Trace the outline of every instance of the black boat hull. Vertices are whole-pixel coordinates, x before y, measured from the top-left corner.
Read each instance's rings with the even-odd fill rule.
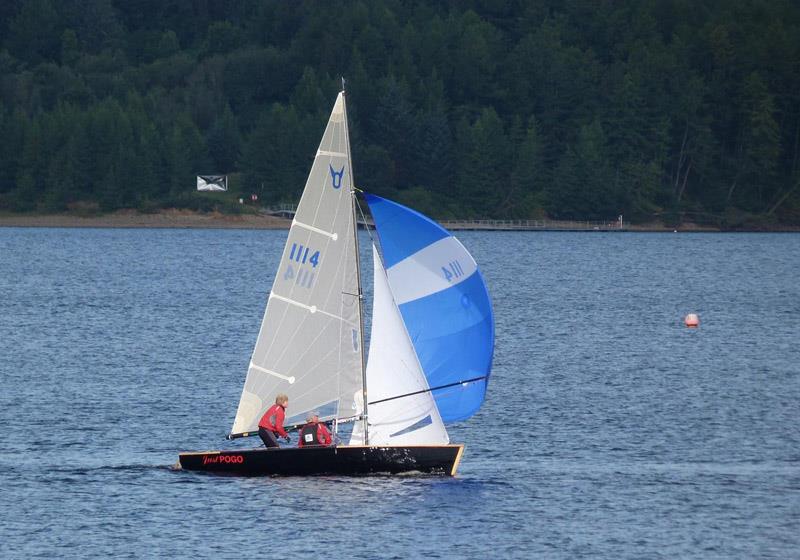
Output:
[[[309,448],[285,448],[213,451],[180,453],[179,465],[182,469],[220,474],[251,476],[278,475],[288,476],[393,474],[413,472],[454,476],[464,448],[462,444],[426,446],[337,446]]]

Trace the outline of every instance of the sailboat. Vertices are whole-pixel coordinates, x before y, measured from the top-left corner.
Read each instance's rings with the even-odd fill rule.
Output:
[[[341,90],[335,102],[290,229],[270,294],[230,434],[227,439],[257,436],[258,421],[279,393],[289,397],[285,426],[299,428],[312,410],[333,427],[334,444],[326,447],[281,447],[180,453],[179,464],[182,469],[241,475],[352,475],[411,472],[455,475],[465,446],[450,441],[445,424],[465,420],[476,412],[485,398],[494,347],[494,321],[488,291],[474,259],[457,239],[429,218],[405,206],[354,188],[345,97]],[[356,213],[360,193],[369,208],[377,237],[372,246],[374,285],[368,361],[364,348],[364,311]]]

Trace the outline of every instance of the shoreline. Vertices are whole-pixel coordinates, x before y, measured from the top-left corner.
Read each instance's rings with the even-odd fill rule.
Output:
[[[145,214],[130,210],[122,210],[109,214],[89,216],[83,216],[72,214],[42,214],[38,215],[10,214],[0,215],[0,227],[69,228],[121,228],[186,229],[288,229],[291,223],[289,219],[266,215],[248,214],[224,214],[217,212],[204,213],[187,210],[172,209]]]
[[[121,228],[170,229],[288,229],[291,224],[291,219],[261,214],[225,214],[217,212],[202,213],[189,210],[168,209],[153,213],[144,214],[131,210],[121,210],[109,214],[85,216],[67,213],[59,214],[0,214],[0,228],[11,227],[38,228],[93,228],[112,229]],[[606,232],[641,232],[664,233],[685,232],[700,233],[800,233],[800,227],[789,226],[757,229],[723,229],[690,223],[685,223],[678,228],[666,227],[660,223],[627,225],[622,229],[602,229]],[[445,225],[452,231],[580,231],[594,232],[590,229],[495,229],[469,226],[469,221],[464,221],[464,227],[454,220]]]

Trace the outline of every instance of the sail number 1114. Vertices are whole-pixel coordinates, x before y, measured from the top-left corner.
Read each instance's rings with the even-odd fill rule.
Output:
[[[288,257],[289,261],[283,275],[283,280],[293,280],[296,285],[305,288],[311,288],[314,281],[315,275],[312,271],[320,264],[320,251],[309,247],[305,247],[301,244],[293,243]],[[296,264],[299,267],[296,273],[293,264]],[[303,267],[310,265],[311,271]]]
[[[295,261],[301,264],[311,264],[313,268],[316,268],[319,263],[320,254],[319,250],[314,251],[308,247],[305,247],[301,244],[293,243],[290,253],[289,258],[290,261]]]

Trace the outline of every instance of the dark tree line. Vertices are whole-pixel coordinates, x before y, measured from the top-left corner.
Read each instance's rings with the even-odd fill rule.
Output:
[[[201,207],[212,203],[193,192],[195,174],[228,172],[234,192],[258,192],[266,203],[296,201],[342,76],[346,76],[356,179],[360,187],[401,200],[437,217],[467,217],[612,219],[621,213],[634,220],[691,220],[735,227],[747,223],[800,223],[800,5],[790,0],[494,0],[448,1],[377,0],[319,2],[178,0],[5,0],[0,7],[0,209],[16,211],[60,211],[82,205],[148,210],[168,206]]]

